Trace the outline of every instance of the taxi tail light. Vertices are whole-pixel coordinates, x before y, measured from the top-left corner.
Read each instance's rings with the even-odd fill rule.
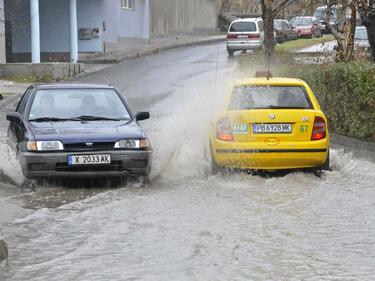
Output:
[[[225,117],[226,118],[220,118],[222,119],[218,120],[216,130],[216,135],[219,140],[228,141],[233,141],[233,137],[232,130],[229,118]]]
[[[324,118],[317,116],[314,121],[313,129],[312,133],[311,140],[320,140],[326,138],[326,124]]]

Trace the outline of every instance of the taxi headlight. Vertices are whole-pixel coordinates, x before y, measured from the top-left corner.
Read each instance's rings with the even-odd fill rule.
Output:
[[[114,148],[119,149],[148,149],[149,147],[149,141],[146,139],[132,139],[130,140],[121,140],[115,143]]]
[[[61,141],[28,141],[27,144],[27,150],[30,151],[60,151],[64,149],[64,147]]]

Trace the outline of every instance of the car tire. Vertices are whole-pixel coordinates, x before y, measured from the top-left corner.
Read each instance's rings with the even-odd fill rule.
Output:
[[[329,171],[330,169],[330,152],[328,151],[326,160],[324,164],[320,167],[321,169],[321,170],[325,171]]]
[[[229,56],[232,57],[233,56],[235,51],[234,50],[230,50],[228,49],[227,51]]]
[[[219,170],[220,172],[220,168],[217,164],[215,159],[213,155],[211,143],[210,146],[210,163],[211,173],[214,175],[218,174]]]

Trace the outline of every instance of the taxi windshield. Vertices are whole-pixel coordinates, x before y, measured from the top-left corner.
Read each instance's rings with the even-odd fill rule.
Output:
[[[230,103],[229,110],[240,110],[263,109],[313,109],[312,104],[304,87],[294,86],[241,86],[239,87],[235,87],[232,94]]]

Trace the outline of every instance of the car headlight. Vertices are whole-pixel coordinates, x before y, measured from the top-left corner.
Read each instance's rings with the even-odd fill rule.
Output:
[[[119,149],[145,149],[149,148],[150,145],[148,140],[146,139],[132,139],[128,140],[121,140],[115,143],[114,148]]]
[[[59,151],[64,149],[64,147],[61,141],[28,141],[27,143],[27,147],[28,151]]]

